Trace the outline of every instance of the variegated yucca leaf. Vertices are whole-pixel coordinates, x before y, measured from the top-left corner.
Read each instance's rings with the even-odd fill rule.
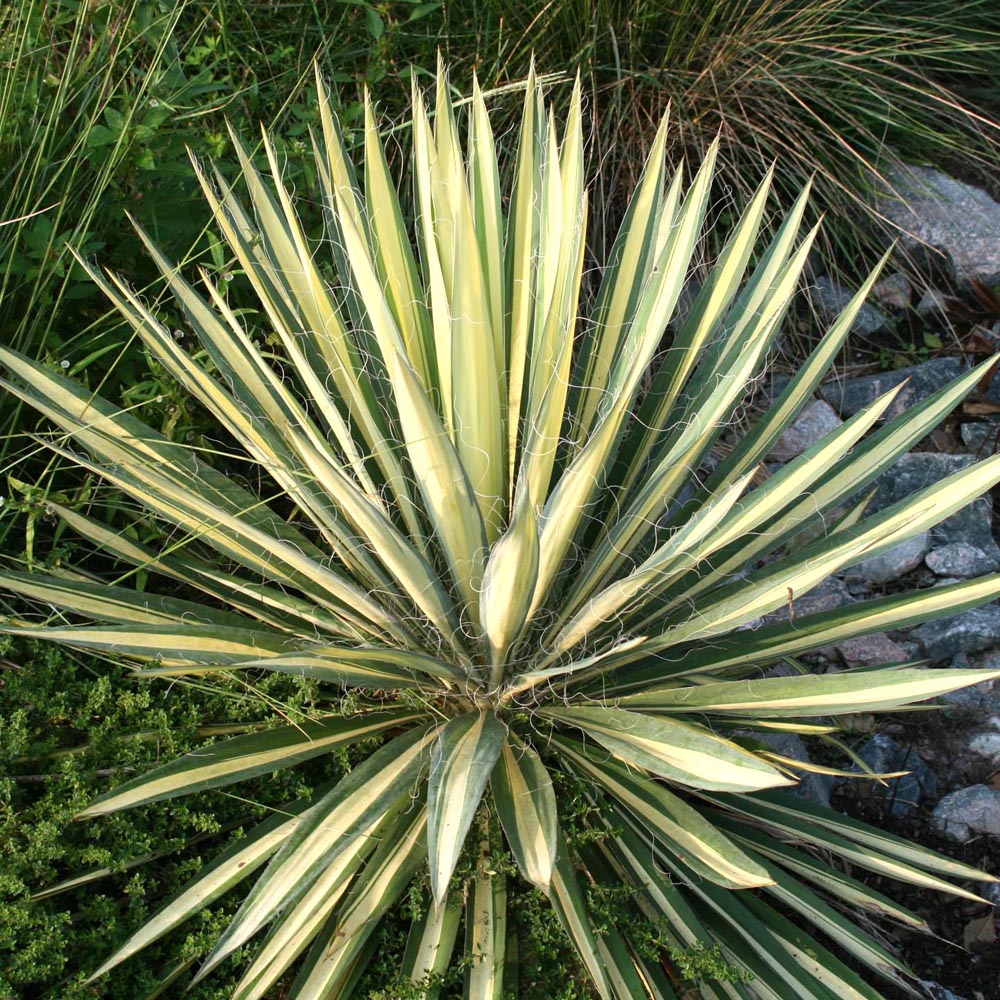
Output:
[[[891,419],[892,391],[766,478],[758,467],[832,365],[876,276],[872,275],[778,397],[739,435],[734,427],[792,301],[815,233],[799,234],[806,191],[766,246],[757,244],[771,181],[766,177],[682,320],[673,316],[700,244],[717,151],[713,146],[690,182],[665,170],[666,121],[651,140],[648,162],[607,261],[588,258],[584,127],[579,86],[565,115],[546,110],[536,81],[528,81],[519,135],[495,136],[479,89],[460,115],[441,70],[434,104],[414,91],[412,200],[401,198],[368,100],[356,166],[323,87],[313,144],[323,231],[306,230],[268,137],[255,156],[234,136],[241,183],[195,167],[216,223],[260,305],[253,332],[210,276],[177,268],[141,234],[199,351],[186,352],[158,313],[119,276],[91,272],[156,361],[216,420],[254,476],[162,435],[125,410],[5,347],[3,386],[56,425],[48,444],[134,499],[163,544],[54,503],[50,510],[120,568],[112,579],[80,568],[0,571],[0,585],[29,609],[2,627],[125,658],[147,677],[282,674],[316,684],[330,713],[218,742],[112,788],[81,815],[91,817],[261,776],[323,754],[349,754],[351,768],[335,783],[256,826],[178,892],[94,974],[100,976],[252,876],[243,904],[197,973],[199,979],[239,952],[245,963],[234,997],[331,1000],[356,996],[383,920],[399,921],[402,896],[418,900],[399,970],[426,995],[496,1000],[515,994],[520,924],[507,901],[531,884],[545,893],[598,997],[624,999],[693,996],[670,956],[705,947],[716,958],[695,988],[704,999],[878,998],[877,980],[906,984],[906,968],[865,929],[871,915],[919,929],[922,919],[844,870],[845,866],[967,897],[979,872],[800,799],[788,788],[813,767],[767,748],[768,731],[831,736],[841,715],[897,709],[1000,674],[907,665],[789,677],[770,668],[812,649],[960,611],[1000,596],[1000,577],[989,577],[758,625],[829,576],[925,530],[1000,482],[1000,458],[978,463],[871,517],[863,503],[877,477],[948,414],[986,374],[990,361]],[[497,145],[517,141],[510,184],[502,184]],[[852,958],[860,974],[810,936],[812,927]],[[136,570],[150,579],[145,593],[128,584]],[[611,894],[621,920],[594,903]]]

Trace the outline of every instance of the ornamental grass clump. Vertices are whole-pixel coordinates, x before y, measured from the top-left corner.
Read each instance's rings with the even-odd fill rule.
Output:
[[[892,710],[1000,673],[893,666],[815,675],[770,671],[815,647],[959,611],[1000,595],[1000,578],[990,577],[760,625],[829,576],[924,531],[1000,481],[1000,456],[967,468],[874,516],[865,513],[865,488],[944,417],[988,371],[982,365],[900,416],[890,416],[892,391],[765,479],[754,474],[836,357],[874,276],[737,445],[718,447],[778,331],[815,233],[798,237],[805,192],[766,247],[755,246],[769,187],[761,184],[684,319],[665,337],[702,229],[716,154],[712,147],[691,183],[664,175],[665,122],[593,296],[583,292],[587,211],[579,89],[561,130],[529,81],[511,190],[502,192],[488,112],[478,91],[468,107],[465,157],[447,87],[440,78],[433,118],[415,93],[412,128],[415,225],[408,231],[369,106],[361,171],[356,175],[325,97],[314,152],[327,233],[319,246],[307,241],[269,141],[270,182],[238,143],[244,193],[199,170],[216,221],[258,297],[270,332],[257,344],[207,273],[196,287],[145,239],[199,346],[193,356],[122,279],[93,274],[154,356],[245,450],[258,493],[213,467],[212,456],[163,437],[132,415],[9,349],[0,349],[6,387],[61,428],[48,445],[129,495],[166,528],[159,550],[74,509],[52,511],[124,568],[108,580],[72,571],[2,574],[7,590],[60,608],[60,624],[7,621],[6,628],[140,662],[142,676],[192,677],[272,671],[311,679],[330,694],[330,714],[216,743],[114,788],[81,814],[85,818],[218,787],[349,748],[353,766],[339,782],[274,814],[222,852],[93,974],[98,977],[247,879],[246,899],[197,974],[203,977],[239,951],[245,964],[234,998],[267,998],[281,982],[294,999],[352,997],[383,919],[397,919],[404,899],[418,897],[400,975],[435,997],[450,965],[463,966],[466,997],[516,995],[516,921],[507,919],[508,880],[519,877],[544,892],[601,998],[690,996],[673,956],[709,956],[688,966],[702,998],[879,998],[869,979],[906,982],[906,968],[868,929],[871,916],[919,929],[923,920],[847,871],[852,868],[976,899],[961,883],[982,873],[797,797],[791,789],[815,765],[783,756],[765,738],[783,732],[830,739],[840,716]],[[127,585],[136,567],[151,578],[145,593]]]

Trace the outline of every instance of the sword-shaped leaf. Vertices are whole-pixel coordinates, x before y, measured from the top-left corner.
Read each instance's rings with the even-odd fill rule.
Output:
[[[784,868],[809,881],[825,894],[835,898],[848,907],[866,910],[874,915],[889,918],[901,924],[919,930],[927,930],[926,921],[887,896],[825,862],[776,838],[752,830],[745,824],[734,824],[717,816],[719,824],[750,843],[759,854],[775,860]]]
[[[566,416],[566,401],[570,391],[570,377],[578,303],[583,271],[587,201],[584,192],[580,87],[576,81],[561,150],[558,145],[554,121],[550,116],[542,166],[539,242],[537,257],[535,313],[527,374],[518,486],[528,493],[533,508],[541,507],[548,495]]]
[[[366,475],[360,484],[352,479],[313,421],[282,380],[265,361],[226,304],[213,290],[216,309],[229,317],[229,326],[223,325],[144,235],[143,239],[175,295],[182,301],[191,321],[238,400],[232,399],[215,380],[207,376],[133,295],[125,293],[142,317],[135,325],[147,343],[155,343],[168,370],[184,384],[240,438],[332,542],[341,558],[373,589],[392,591],[389,579],[375,567],[362,541],[367,543],[398,585],[446,636],[455,629],[444,591],[425,558],[392,523],[379,501],[379,494]]]
[[[649,656],[648,666],[625,671],[613,690],[624,694],[632,687],[643,688],[667,676],[701,673],[724,668],[767,664],[850,638],[898,628],[960,613],[1000,596],[1000,576],[991,576],[911,593],[905,593],[844,606],[782,623],[745,630],[705,643],[686,644],[674,655],[663,650],[664,655],[658,657],[657,650],[668,645],[667,639],[651,638],[640,649],[623,653],[621,658],[608,657],[607,669],[625,666],[624,657],[634,660]]]
[[[639,416],[623,449],[621,465],[629,465],[621,480],[628,488],[632,487],[669,422],[668,417],[692,371],[702,356],[705,346],[718,331],[721,323],[735,296],[758,235],[772,179],[770,172],[762,182],[739,222],[733,234],[698,294],[672,343],[673,348],[654,377],[652,385],[640,408]],[[787,216],[753,279],[761,284],[770,284],[773,279],[770,269],[788,259],[792,251],[806,203],[807,191],[803,191]],[[734,310],[734,323],[740,323],[740,310]]]
[[[402,975],[415,984],[423,985],[425,989],[425,1000],[436,1000],[440,992],[439,980],[450,964],[464,908],[462,900],[456,895],[451,895],[439,906],[427,897],[420,913],[413,918],[402,961]]]
[[[504,743],[502,753],[490,779],[494,802],[509,845],[523,877],[544,891],[548,890],[554,864],[558,829],[556,799],[551,779],[541,759],[530,746],[511,737]]]
[[[506,339],[506,285],[499,277],[504,271],[504,222],[501,203],[501,187],[495,142],[487,108],[477,80],[474,75],[468,137],[469,188],[475,224],[474,228],[484,275],[483,291],[487,298],[494,345],[496,370],[501,381],[501,408],[506,412],[507,402],[506,378],[508,353]]]
[[[235,989],[232,1000],[260,1000],[268,995],[287,970],[307,949],[349,889],[351,882],[382,840],[396,837],[406,824],[391,812],[374,824],[364,835],[351,839],[316,877],[297,901],[283,910],[272,925],[268,935]],[[196,979],[200,979],[214,967],[215,961],[202,967]]]
[[[440,905],[445,898],[450,880],[484,790],[502,749],[506,733],[505,727],[491,711],[459,715],[443,726],[432,750],[428,794],[428,842],[431,888],[436,903]]]
[[[435,363],[429,317],[418,282],[417,267],[405,227],[396,189],[389,172],[372,106],[370,94],[365,93],[365,206],[375,261],[385,289],[386,298],[401,334],[409,361],[425,385],[433,385],[435,381]]]
[[[861,962],[881,975],[902,985],[900,974],[906,968],[899,960],[826,902],[814,891],[785,871],[777,864],[769,864],[768,869],[774,882],[764,890],[789,910],[799,914],[809,924],[818,928]],[[748,829],[742,839],[759,852],[768,846],[768,838]],[[734,823],[725,825],[736,837],[742,835]]]
[[[544,507],[541,527],[539,573],[533,603],[533,611],[537,609],[562,566],[577,529],[597,495],[610,465],[623,423],[642,376],[659,345],[661,333],[679,297],[687,267],[696,245],[699,228],[709,193],[714,146],[705,162],[670,234],[652,267],[632,322],[634,332],[627,351],[620,353],[610,375],[608,393],[602,394],[592,432],[557,481]]]
[[[711,883],[704,882],[681,859],[673,858],[672,864],[707,911],[705,920],[713,927],[716,940],[724,941],[741,966],[750,973],[755,992],[774,1000],[792,996],[797,1000],[838,1000],[842,996],[851,996],[853,1000],[860,1000],[853,983],[843,993],[833,991],[816,977],[821,972],[828,953],[815,942],[811,942],[796,955],[787,938],[774,930],[760,913],[750,909],[752,894],[727,893]],[[844,969],[838,961],[837,968]]]
[[[534,590],[538,565],[538,524],[526,490],[519,487],[516,493],[513,516],[507,529],[493,546],[484,573],[480,603],[480,622],[489,643],[493,666],[490,679],[491,686],[497,687],[502,677],[504,661],[512,643],[523,631]]]
[[[931,670],[889,667],[876,670],[845,671],[831,674],[764,678],[693,685],[662,687],[651,686],[644,692],[618,699],[618,705],[647,712],[702,713],[707,712],[756,718],[793,718],[803,716],[826,716],[883,711],[925,700],[959,688],[1000,678],[1000,671],[976,670]]]
[[[815,525],[830,535],[829,527],[822,519],[828,515],[838,518],[837,508],[865,489],[901,455],[918,442],[984,378],[996,363],[992,360],[977,367],[903,414],[887,422],[881,429],[870,435],[811,485],[805,488],[799,501],[786,507],[781,516],[764,531],[743,536],[716,560],[713,572],[702,574],[700,579],[684,581],[678,589],[688,602],[725,582],[754,559],[783,548],[800,549],[794,542],[805,526]],[[847,528],[857,523],[863,504],[837,528]]]
[[[252,626],[260,632],[260,622],[243,619],[238,615],[200,603],[103,583],[97,583],[71,576],[6,571],[0,574],[0,587],[36,601],[43,601],[67,611],[97,620],[146,625],[154,625],[187,622],[204,622],[227,628]]]
[[[574,646],[619,625],[620,619],[637,599],[642,603],[644,595],[653,588],[668,586],[670,581],[696,565],[711,554],[713,547],[707,544],[707,537],[726,519],[752,479],[750,472],[721,492],[692,516],[688,522],[675,530],[670,538],[629,574],[616,580],[605,589],[588,600],[547,646],[551,647],[546,660],[554,659]]]
[[[192,554],[182,542],[177,551],[169,550],[158,552],[77,512],[53,503],[50,508],[72,528],[110,554],[138,569],[158,573],[226,603],[231,607],[259,624],[268,625],[280,631],[311,634],[357,635],[330,611],[302,597],[248,578],[233,571],[228,571]],[[202,617],[212,613],[207,607]]]
[[[703,793],[707,799],[734,813],[744,815],[790,835],[802,842],[813,845],[845,859],[853,864],[891,878],[980,902],[981,897],[928,872],[934,872],[966,880],[983,880],[983,874],[968,866],[951,860],[919,846],[818,807],[800,808],[797,802],[793,807],[779,799],[769,799],[766,792],[756,796],[715,798],[712,793]]]
[[[600,846],[613,865],[621,871],[627,883],[635,885],[653,908],[657,919],[665,921],[671,935],[686,947],[706,942],[710,936],[684,892],[654,861],[648,844],[627,828],[623,827],[612,836],[600,842]]]
[[[497,364],[499,357],[497,341],[503,338],[492,327],[493,312],[485,286],[490,277],[488,260],[480,258],[480,245],[475,229],[475,216],[443,68],[439,63],[434,139],[435,155],[430,164],[431,199],[434,232],[443,281],[439,287],[445,294],[451,325],[451,393],[452,441],[475,497],[485,528],[487,542],[492,543],[498,535],[506,499],[506,467],[495,457],[503,453],[504,435],[501,396],[506,383]]]
[[[836,571],[874,555],[927,529],[969,503],[1000,480],[1000,456],[994,456],[958,472],[850,528],[844,529],[780,560],[755,576],[753,583],[740,581],[721,588],[713,598],[699,603],[697,613],[666,632],[658,644],[667,644],[696,638],[702,640],[729,631],[787,604],[790,595],[802,595]]]
[[[556,863],[552,873],[550,899],[553,907],[565,931],[576,948],[577,953],[587,970],[602,1000],[613,1000],[613,995],[586,901],[565,842],[560,835],[557,845]]]
[[[143,660],[157,659],[176,664],[208,664],[228,666],[247,659],[256,661],[280,654],[299,642],[272,632],[264,632],[256,629],[214,625],[153,625],[129,624],[105,626],[0,627],[9,634],[32,635],[75,647],[106,650],[128,658]]]
[[[593,425],[601,397],[607,384],[621,344],[625,341],[645,282],[657,256],[659,229],[662,223],[671,223],[676,206],[669,204],[664,208],[665,151],[669,122],[665,116],[652,142],[639,185],[632,197],[603,275],[594,310],[594,327],[582,337],[578,370],[574,379],[579,401],[573,409],[578,439],[582,444]]]
[[[753,895],[747,893],[744,902],[751,915],[758,923],[758,927],[766,927],[783,954],[779,953],[783,963],[791,964],[808,974],[827,991],[826,995],[835,1000],[883,1000],[882,995],[873,987],[863,981],[857,973],[820,945],[793,922]]]
[[[727,888],[746,888],[764,886],[771,880],[766,870],[717,829],[698,811],[660,784],[646,780],[621,765],[561,736],[553,736],[552,741],[570,760],[575,770],[583,776],[593,779],[634,816],[644,831],[676,852],[680,852],[701,877]]]
[[[727,351],[712,367],[712,377],[704,377],[700,391],[687,401],[689,412],[698,416],[677,419],[655,456],[655,463],[624,499],[616,503],[606,533],[594,547],[584,572],[575,583],[574,601],[587,596],[595,585],[622,565],[631,565],[632,553],[654,530],[663,512],[689,481],[689,471],[703,460],[745,393],[746,383],[756,369],[777,332],[780,320],[791,298],[807,258],[810,243],[808,239],[795,252],[783,269],[766,305],[752,315],[752,319],[739,342],[741,349]]]
[[[273,581],[280,581],[311,595],[320,604],[331,604],[346,618],[353,618],[363,629],[383,628],[398,635],[396,620],[356,583],[332,571],[322,554],[304,535],[268,511],[266,503],[234,484],[231,480],[128,414],[55,374],[2,347],[0,360],[22,383],[2,382],[5,387],[49,416],[95,456],[93,464],[53,444],[51,449],[94,471],[132,495],[151,510],[196,535],[221,552]]]
[[[686,786],[726,791],[751,791],[791,784],[790,780],[770,764],[699,725],[607,707],[583,705],[541,710],[541,714],[572,725],[594,739],[624,762]]]
[[[425,729],[416,728],[388,742],[351,771],[329,792],[314,803],[271,861],[246,898],[235,918],[220,937],[199,973],[203,976],[248,940],[279,912],[297,905],[317,879],[333,865],[343,865],[363,851],[382,822],[395,814],[406,804],[426,762],[426,743],[430,737]]]
[[[630,951],[629,945],[613,924],[609,923],[602,928],[598,941],[598,948],[604,963],[609,981],[617,997],[641,997],[645,995],[657,1000],[657,995],[640,972],[641,963],[637,955]]]
[[[366,714],[353,718],[332,718],[316,722],[306,722],[236,737],[184,755],[103,795],[79,814],[78,818],[85,818],[217,787],[293,765],[334,749],[373,737],[414,720],[418,715],[405,709]]]
[[[1000,881],[962,862],[955,860],[912,841],[887,832],[843,814],[806,802],[800,812],[800,820],[828,829],[837,835],[882,853],[900,858],[907,863],[953,878],[974,882]],[[786,794],[764,792],[752,799],[753,807],[767,809],[772,816],[786,817],[792,815]]]
[[[297,1000],[336,1000],[343,995],[342,989],[351,970],[352,963],[366,941],[375,931],[381,918],[396,902],[426,857],[427,810],[419,807],[403,829],[383,839],[340,909],[331,917],[301,969],[292,989]]]
[[[446,682],[464,682],[467,678],[460,668],[424,654],[389,648],[358,648],[315,645],[288,653],[282,653],[264,658],[250,658],[224,663],[222,667],[213,664],[154,668],[138,671],[139,676],[167,676],[201,674],[220,669],[256,669],[318,679],[335,685],[390,689],[419,688],[431,678]]]
[[[472,485],[456,452],[418,379],[400,354],[392,356],[394,386],[406,433],[406,442],[419,489],[448,561],[451,576],[473,615],[476,611],[487,551],[486,530]]]
[[[503,1000],[505,995],[503,978],[507,929],[507,904],[506,877],[501,873],[487,871],[481,859],[473,881],[466,926],[466,952],[470,959],[465,976],[465,1000]]]
[[[544,112],[532,65],[528,75],[519,138],[505,242],[505,274],[508,290],[509,313],[507,342],[509,355],[507,420],[508,426],[507,462],[509,483],[513,486],[519,451],[521,420],[528,374],[527,368],[532,334],[537,281],[537,251],[541,221],[540,217],[542,165],[547,154]]]
[[[832,364],[854,326],[857,317],[893,251],[889,250],[881,259],[826,333],[821,342],[798,369],[787,386],[746,436],[716,468],[705,483],[705,494],[709,495],[764,459],[813,394]],[[886,394],[895,397],[895,392]]]

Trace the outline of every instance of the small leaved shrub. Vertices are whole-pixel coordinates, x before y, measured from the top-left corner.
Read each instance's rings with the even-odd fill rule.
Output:
[[[74,815],[114,782],[217,738],[214,734],[274,724],[273,704],[281,703],[289,713],[311,710],[308,691],[299,693],[294,682],[261,680],[271,700],[247,692],[244,684],[196,688],[185,684],[136,687],[133,681],[100,658],[25,639],[4,639],[0,653],[0,893],[0,995],[6,1000],[92,1000],[95,996],[128,1000],[144,997],[172,967],[201,958],[235,911],[238,900],[226,899],[151,950],[145,962],[123,966],[97,984],[83,985],[96,957],[134,932],[178,885],[197,874],[222,837],[241,835],[249,823],[289,798],[304,795],[342,770],[336,760],[242,787],[239,796],[196,796],[117,816],[101,826],[74,822]],[[33,898],[33,894],[100,868],[109,873],[56,894]],[[198,1000],[217,1000],[230,994],[223,980],[198,985],[190,995]],[[137,867],[136,860],[155,856]]]

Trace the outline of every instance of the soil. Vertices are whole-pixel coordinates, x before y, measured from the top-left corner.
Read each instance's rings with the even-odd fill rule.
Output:
[[[930,935],[902,930],[896,935],[901,954],[918,979],[936,982],[964,1000],[1000,1000],[1000,944],[997,940],[996,910],[990,902],[979,903],[871,875],[855,870],[855,875],[927,919]],[[973,720],[951,710],[895,715],[879,728],[889,732],[899,742],[914,749],[939,777],[948,776],[940,794],[968,785],[992,780],[1000,783],[1000,775],[984,775],[983,760],[968,750],[969,737],[983,728]],[[906,818],[889,815],[885,797],[839,798],[833,804],[859,819],[1000,878],[1000,839],[982,836],[962,845],[938,836],[930,826],[932,801]],[[1000,882],[991,889],[990,883],[970,882],[961,887],[981,895],[988,892],[1000,904]],[[887,1000],[907,1000],[908,994],[890,984],[878,984]]]
[[[967,927],[970,932],[989,923],[983,919],[994,916],[994,907],[987,903],[978,903],[879,879],[872,879],[871,883],[914,911],[926,916],[931,935],[906,932],[899,935],[903,958],[920,980],[930,980],[942,985],[965,1000],[998,1000],[1000,996],[1000,945],[984,936],[978,951],[966,951],[963,945]],[[915,820],[900,822],[880,821],[881,827],[991,874],[1000,877],[1000,853],[995,842],[986,837],[960,846],[937,838],[929,832],[927,818],[918,814]],[[907,1000],[907,994],[891,985],[880,987],[887,1000]],[[975,892],[984,892],[984,884],[978,883],[964,886]]]

